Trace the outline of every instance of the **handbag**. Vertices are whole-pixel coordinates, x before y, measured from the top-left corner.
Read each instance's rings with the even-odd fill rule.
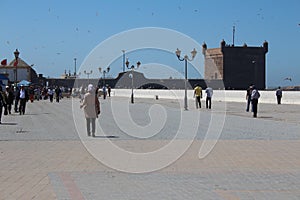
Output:
[[[100,103],[97,96],[95,98],[95,108],[97,116],[97,118],[100,113]]]
[[[4,111],[4,115],[8,115],[7,105],[3,107],[5,108]]]

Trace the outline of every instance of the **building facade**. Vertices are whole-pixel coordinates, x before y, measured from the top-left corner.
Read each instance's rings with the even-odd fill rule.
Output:
[[[213,80],[222,80],[224,84],[225,89],[244,89],[248,87],[252,84],[256,85],[257,88],[262,89],[266,89],[266,54],[268,51],[268,42],[265,41],[261,47],[248,47],[245,43],[243,46],[239,46],[227,45],[225,41],[223,40],[220,45],[220,48],[216,48],[208,49],[205,43],[202,46],[202,52],[205,58],[205,75],[204,79],[208,81]]]
[[[38,78],[36,71],[31,67],[33,66],[28,65],[25,61],[20,58],[18,58],[18,62],[16,66],[14,66],[15,62],[15,59],[11,61],[8,65],[1,65],[0,68],[0,74],[2,74],[8,78],[10,83],[19,82],[23,80],[26,80],[32,82],[36,82],[36,81]]]

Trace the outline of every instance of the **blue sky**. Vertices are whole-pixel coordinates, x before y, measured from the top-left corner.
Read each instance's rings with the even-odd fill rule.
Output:
[[[266,56],[267,62],[267,87],[282,85],[300,85],[300,16],[299,12],[300,0],[280,0],[276,1],[270,0],[182,0],[129,0],[125,1],[117,0],[109,0],[105,1],[97,0],[75,1],[49,0],[45,1],[39,0],[14,1],[6,0],[1,0],[1,8],[0,17],[1,21],[0,54],[0,60],[7,58],[10,62],[14,57],[13,52],[17,47],[21,53],[20,57],[30,64],[34,64],[34,69],[45,76],[58,77],[66,70],[74,72],[74,58],[77,57],[77,69],[81,65],[92,50],[103,41],[112,36],[131,29],[147,27],[157,27],[169,29],[185,34],[201,44],[205,41],[209,48],[218,48],[222,39],[231,45],[232,41],[232,26],[236,26],[235,39],[235,45],[240,46],[245,43],[249,46],[261,46],[266,39],[269,43],[269,51]],[[176,57],[172,58],[171,53],[157,56],[154,60],[163,64],[172,66],[179,75],[183,73],[183,64],[178,61]],[[111,69],[110,76],[115,76],[122,68],[122,52],[123,46],[120,50],[120,58],[111,62]],[[136,54],[132,52],[127,55],[132,61],[140,60],[143,64],[152,63],[148,56],[143,57],[143,51]],[[189,77],[194,77],[200,75],[189,69]],[[292,77],[292,82],[282,80],[287,77]],[[203,57],[200,48],[197,56]],[[94,76],[101,76],[98,74],[94,71]],[[160,68],[156,68],[156,74]]]

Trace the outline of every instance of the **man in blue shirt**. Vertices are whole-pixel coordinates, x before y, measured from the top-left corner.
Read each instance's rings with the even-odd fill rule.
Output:
[[[211,108],[211,101],[213,93],[213,89],[209,87],[207,87],[205,91],[206,95],[206,108],[212,109]]]

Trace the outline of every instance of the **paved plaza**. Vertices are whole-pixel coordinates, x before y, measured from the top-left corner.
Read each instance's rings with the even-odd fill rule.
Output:
[[[57,199],[61,200],[82,199],[120,199],[140,200],[149,199],[192,200],[196,199],[229,200],[235,200],[268,199],[272,200],[293,199],[300,200],[300,105],[277,104],[259,104],[258,113],[258,118],[253,118],[251,113],[245,112],[246,103],[228,102],[213,102],[212,110],[205,109],[203,101],[201,109],[196,110],[194,102],[189,101],[189,111],[182,111],[179,101],[173,100],[135,99],[135,104],[127,104],[133,121],[140,126],[147,126],[152,120],[148,112],[155,103],[165,110],[166,120],[163,127],[159,133],[147,138],[134,137],[125,133],[115,121],[117,111],[113,111],[112,106],[117,106],[122,102],[130,102],[129,98],[113,97],[105,100],[101,99],[101,115],[97,122],[97,132],[95,138],[88,138],[78,125],[74,116],[79,111],[79,99],[64,99],[59,103],[51,103],[47,101],[38,101],[27,104],[27,110],[25,115],[19,115],[15,113],[9,116],[3,116],[0,132],[0,199],[6,200],[21,199]],[[159,170],[146,173],[130,173],[122,172],[101,163],[86,147],[84,141],[92,141],[99,145],[105,145],[105,140],[109,140],[116,145],[131,152],[145,152],[154,151],[172,140],[178,131],[180,122],[187,112],[190,117],[199,116],[197,131],[194,136],[188,131],[176,138],[176,142],[192,140],[193,142],[186,152],[175,162]],[[220,122],[222,129],[219,135],[206,135],[214,115],[219,116],[224,115],[224,120]],[[199,149],[206,140],[218,141],[213,149],[203,158],[199,159]],[[127,120],[127,116],[120,114],[119,118]],[[110,158],[118,157],[111,152]],[[104,133],[100,132],[99,126]]]

